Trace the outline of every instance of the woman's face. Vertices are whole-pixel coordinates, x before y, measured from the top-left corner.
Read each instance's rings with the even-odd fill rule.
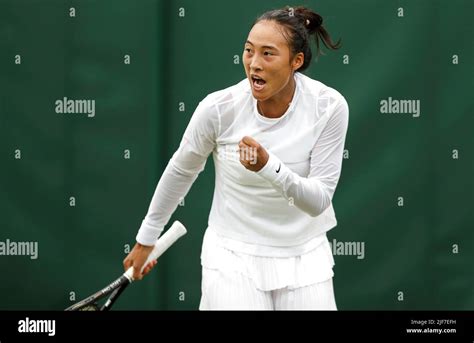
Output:
[[[249,34],[244,47],[243,59],[246,75],[250,82],[253,96],[258,100],[263,101],[268,100],[279,94],[292,84],[289,83],[295,70],[303,64],[304,56],[301,52],[292,58],[288,43],[282,33],[283,27],[273,21],[261,21],[254,25]]]

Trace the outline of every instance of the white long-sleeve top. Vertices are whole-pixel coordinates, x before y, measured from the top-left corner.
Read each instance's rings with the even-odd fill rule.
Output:
[[[168,164],[158,184],[147,212],[136,238],[139,243],[146,245],[154,244],[176,208],[181,198],[185,196],[198,175],[204,168],[208,155],[213,152],[216,179],[212,206],[208,223],[219,236],[227,238],[231,242],[242,242],[232,247],[262,247],[265,256],[280,256],[279,251],[285,249],[295,256],[307,248],[307,244],[337,225],[332,200],[340,175],[349,114],[347,102],[338,91],[297,72],[295,76],[296,85],[295,94],[287,111],[279,118],[273,119],[264,117],[258,112],[256,99],[252,96],[249,81],[245,79],[231,87],[212,93],[199,103],[186,129],[179,147]],[[266,165],[258,172],[249,171],[239,162],[238,143],[245,136],[251,136],[267,150],[270,157]]]

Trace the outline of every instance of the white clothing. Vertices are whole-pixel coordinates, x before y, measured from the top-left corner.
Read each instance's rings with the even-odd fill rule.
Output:
[[[260,256],[281,257],[282,251],[288,257],[301,255],[307,253],[312,242],[337,224],[331,201],[340,176],[343,151],[348,124],[348,106],[343,96],[335,90],[300,73],[295,73],[296,89],[291,105],[282,117],[275,119],[266,118],[259,114],[247,78],[233,86],[209,95],[199,104],[183,136],[180,146],[171,159],[158,184],[146,216],[137,235],[137,242],[146,245],[153,245],[182,198],[186,195],[197,176],[203,170],[208,156],[213,153],[216,177],[214,196],[208,224],[222,237],[226,238],[231,249]],[[270,157],[266,165],[257,173],[245,169],[239,162],[238,143],[244,136],[251,136],[269,152]]]
[[[240,273],[203,268],[202,285],[202,295],[199,308],[201,310],[337,310],[333,286],[333,282],[332,278],[325,281],[307,286],[294,289],[288,287],[271,291],[262,291],[256,288],[252,280]]]
[[[319,245],[303,255],[290,257],[272,257],[256,256],[251,254],[238,252],[239,250],[231,250],[227,248],[229,239],[220,236],[211,228],[207,228],[204,238],[201,255],[201,262],[203,269],[207,269],[218,270],[224,273],[239,273],[251,280],[255,288],[262,291],[269,291],[286,288],[293,289],[299,288],[326,281],[334,276],[333,270],[334,260],[330,245],[325,234],[318,238]],[[232,244],[237,244],[240,242],[236,241]]]

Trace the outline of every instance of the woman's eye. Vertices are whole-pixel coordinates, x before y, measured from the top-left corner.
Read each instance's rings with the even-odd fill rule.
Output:
[[[244,50],[249,53],[251,52],[250,49],[251,48],[245,48]]]
[[[265,53],[264,51],[264,55],[269,56],[274,55],[270,52],[266,51]]]

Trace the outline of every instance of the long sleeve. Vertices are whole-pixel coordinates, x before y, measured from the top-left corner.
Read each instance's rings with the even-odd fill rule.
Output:
[[[143,221],[136,237],[137,242],[144,245],[154,245],[156,241],[161,234],[165,226],[176,209],[180,201],[188,192],[199,174],[204,168],[208,157],[215,147],[218,124],[218,118],[215,109],[211,102],[205,99],[197,107],[187,127],[182,139],[179,147],[170,160],[158,183],[146,215]]]
[[[311,151],[310,160],[310,172],[308,177],[302,177],[283,164],[274,154],[269,153],[270,157],[265,166],[257,173],[265,179],[287,199],[292,198],[296,207],[314,217],[317,216],[330,206],[341,172],[343,152],[348,125],[349,111],[348,105],[345,99],[341,97],[316,143]]]

